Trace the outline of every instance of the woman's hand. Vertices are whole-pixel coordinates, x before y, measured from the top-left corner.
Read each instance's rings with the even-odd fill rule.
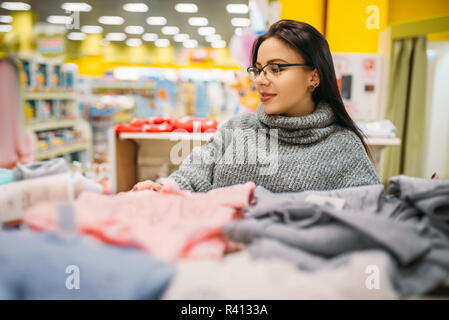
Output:
[[[141,182],[140,182],[135,185],[132,190],[133,191],[151,190],[158,191],[162,188],[162,185],[161,185],[150,180],[146,180]]]

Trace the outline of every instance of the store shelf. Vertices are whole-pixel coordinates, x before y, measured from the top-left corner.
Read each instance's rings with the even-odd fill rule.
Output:
[[[24,92],[23,95],[23,99],[26,100],[73,100],[77,98],[77,93],[73,92]]]
[[[75,126],[75,125],[77,121],[75,120],[54,120],[52,121],[48,121],[30,124],[27,125],[28,128],[33,131],[36,132],[40,131],[53,130],[64,128],[69,128]]]
[[[180,140],[196,140],[207,141],[216,133],[199,133],[177,132],[154,133],[150,133],[142,132],[143,133],[121,132],[120,135],[120,139],[144,139],[167,140],[175,141]]]
[[[136,83],[131,82],[115,81],[113,82],[97,83],[92,85],[92,90],[99,89],[134,89],[145,90],[154,89],[155,86],[153,82],[144,83],[140,82],[134,82]]]
[[[400,144],[400,139],[398,138],[383,138],[373,137],[369,137],[364,141],[368,144],[366,145],[375,146],[399,146]]]
[[[36,156],[36,160],[40,160],[47,159],[55,157],[62,155],[85,150],[88,149],[89,145],[87,141],[82,143],[77,143],[53,149],[46,151],[39,152]]]

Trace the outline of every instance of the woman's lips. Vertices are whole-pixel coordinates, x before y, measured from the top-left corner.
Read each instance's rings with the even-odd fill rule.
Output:
[[[275,94],[261,93],[260,96],[261,102],[266,102],[270,100],[271,99],[277,95]]]

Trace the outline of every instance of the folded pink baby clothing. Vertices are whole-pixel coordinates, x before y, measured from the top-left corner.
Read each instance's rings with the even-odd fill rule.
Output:
[[[206,193],[192,193],[188,191],[181,191],[175,183],[165,184],[160,192],[150,191],[130,192],[112,196],[102,195],[94,193],[83,193],[71,204],[74,214],[74,219],[77,231],[90,235],[105,242],[122,246],[131,246],[140,248],[163,260],[172,262],[181,257],[210,258],[221,257],[224,253],[227,240],[220,230],[222,226],[232,220],[242,218],[242,209],[246,208],[252,200],[255,187],[253,181],[243,184],[212,190]],[[58,212],[60,204],[52,202],[38,204],[27,211],[24,222],[34,229],[60,232],[61,217]]]

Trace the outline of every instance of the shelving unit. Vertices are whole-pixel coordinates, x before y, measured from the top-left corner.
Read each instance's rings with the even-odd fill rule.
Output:
[[[92,150],[91,138],[92,134],[89,124],[80,117],[77,104],[79,94],[74,89],[77,70],[65,69],[65,65],[59,62],[39,57],[21,57],[22,64],[20,68],[22,80],[21,96],[22,104],[21,112],[23,121],[27,130],[33,134],[36,144],[45,133],[63,129],[71,130],[76,127],[78,132],[82,132],[83,139],[75,133],[62,131],[58,133],[58,138],[67,142],[67,144],[63,144],[59,141],[52,144],[52,139],[55,135],[48,135],[48,149],[36,150],[35,160],[44,160],[80,152],[88,153],[79,156],[87,160],[91,158]],[[45,75],[38,70],[38,66],[45,65]]]

